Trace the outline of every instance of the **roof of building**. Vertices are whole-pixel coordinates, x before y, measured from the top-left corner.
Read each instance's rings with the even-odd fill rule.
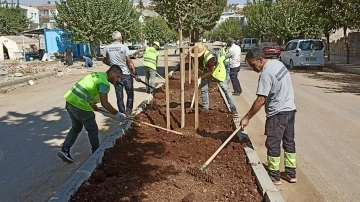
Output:
[[[47,10],[56,9],[56,4],[33,4],[29,6],[32,7],[39,9],[37,10]]]
[[[157,13],[157,12],[149,10],[146,9],[142,10],[142,13],[141,10],[141,9],[137,8],[136,11],[140,13],[141,12],[142,15],[148,17],[156,17],[160,15]]]
[[[31,37],[27,37],[22,35],[20,36],[1,36],[3,37],[13,41],[17,43],[32,43],[37,44],[38,42],[38,40],[30,38]]]

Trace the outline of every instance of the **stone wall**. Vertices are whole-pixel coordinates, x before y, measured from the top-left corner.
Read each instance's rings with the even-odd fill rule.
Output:
[[[346,52],[345,39],[343,33],[343,29],[340,29],[330,36],[330,52],[333,56],[334,55],[346,56]],[[360,32],[351,31],[350,30],[348,34],[349,50],[350,56],[355,57],[359,57],[360,55]]]

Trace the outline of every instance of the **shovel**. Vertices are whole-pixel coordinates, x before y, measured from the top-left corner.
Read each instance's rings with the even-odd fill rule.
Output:
[[[151,124],[145,122],[139,121],[134,119],[135,117],[128,116],[125,118],[131,120],[136,123],[145,125],[159,129],[174,133],[180,135],[184,135],[180,132],[176,131],[165,128]],[[110,117],[114,119],[116,119],[114,115],[111,114],[107,111],[101,108],[99,108],[98,111],[105,114]]]
[[[141,81],[141,78],[139,82],[143,83],[145,85],[154,90],[153,92],[158,92],[159,90],[159,89],[148,84],[142,80]],[[136,77],[134,75],[130,75],[134,78]]]
[[[207,182],[213,183],[213,177],[204,172],[207,167],[212,161],[220,152],[230,141],[242,128],[240,127],[238,127],[226,140],[215,152],[200,168],[201,169],[193,168],[188,168],[187,173],[189,173],[191,175],[199,178],[206,181]]]

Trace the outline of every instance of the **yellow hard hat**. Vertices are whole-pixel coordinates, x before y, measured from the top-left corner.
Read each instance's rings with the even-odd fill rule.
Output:
[[[160,43],[156,41],[154,42],[153,43],[153,44],[159,47],[160,47]]]

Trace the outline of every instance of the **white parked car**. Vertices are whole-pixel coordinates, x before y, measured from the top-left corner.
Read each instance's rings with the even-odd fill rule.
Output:
[[[286,45],[283,51],[281,52],[279,60],[283,62],[287,66],[291,69],[295,67],[305,67],[307,66],[316,67],[321,70],[325,64],[325,60],[324,45],[322,41],[317,39],[295,39],[289,41]]]

